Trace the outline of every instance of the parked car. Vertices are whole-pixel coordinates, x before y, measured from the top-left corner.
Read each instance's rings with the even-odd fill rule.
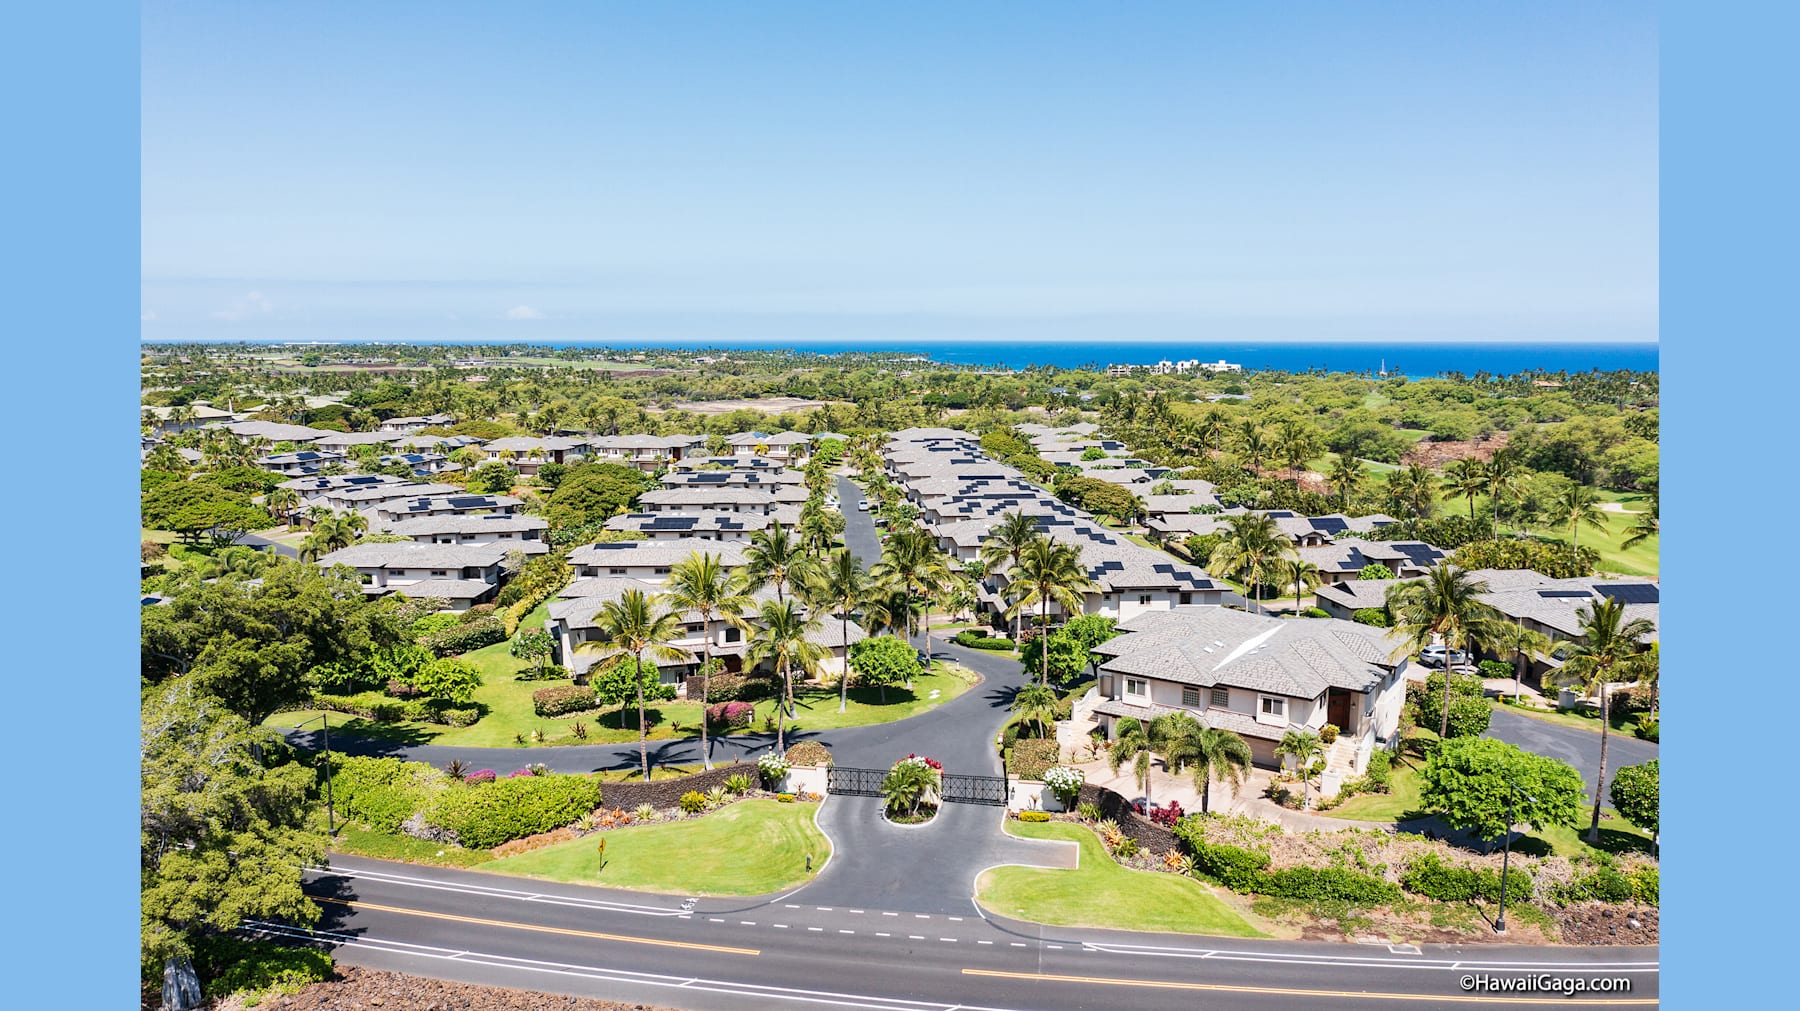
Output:
[[[860,511],[868,511],[870,507],[870,502],[866,498],[859,501],[857,508]]]
[[[1436,669],[1445,667],[1447,655],[1450,666],[1460,667],[1470,663],[1469,654],[1461,650],[1449,651],[1444,646],[1435,644],[1425,648],[1420,654],[1420,663],[1427,667]]]

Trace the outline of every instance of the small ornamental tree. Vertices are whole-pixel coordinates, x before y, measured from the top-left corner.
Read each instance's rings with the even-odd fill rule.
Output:
[[[657,667],[651,663],[644,663],[641,669],[636,659],[628,655],[620,655],[611,661],[599,664],[592,671],[590,680],[598,705],[619,706],[618,726],[624,730],[624,706],[636,698],[639,685],[642,681],[643,697],[646,702],[673,700],[676,696],[675,686],[661,683]]]
[[[760,756],[757,761],[758,770],[768,788],[775,789],[791,768],[791,763],[783,753],[771,751]]]
[[[1035,636],[1023,646],[1020,653],[1023,669],[1030,674],[1047,670],[1050,682],[1066,687],[1078,680],[1088,667],[1090,652],[1080,641],[1063,628],[1046,635]],[[1044,654],[1047,647],[1048,651],[1047,663]]]
[[[902,684],[919,669],[916,651],[896,636],[885,635],[867,638],[850,645],[850,663],[859,682],[878,686],[882,703],[886,702],[885,690],[888,686]]]
[[[1046,770],[1043,775],[1043,781],[1065,810],[1073,809],[1075,801],[1085,780],[1085,774],[1079,769],[1058,765]]]
[[[521,632],[513,639],[509,649],[510,655],[521,660],[535,661],[538,673],[542,672],[545,661],[554,650],[555,640],[547,631],[538,629]]]
[[[1625,820],[1637,827],[1651,833],[1653,846],[1658,846],[1659,824],[1659,758],[1643,764],[1623,767],[1616,771],[1609,788],[1609,795],[1614,807]]]
[[[470,662],[457,658],[440,658],[426,665],[413,675],[411,683],[417,690],[431,698],[446,700],[459,705],[466,705],[473,700],[474,691],[482,685],[482,680],[478,669]]]
[[[1579,819],[1585,791],[1580,773],[1568,763],[1529,753],[1502,741],[1484,737],[1445,740],[1427,761],[1421,775],[1421,801],[1424,808],[1441,814],[1450,828],[1473,831],[1479,839],[1497,840],[1515,824],[1528,824],[1538,829],[1555,826],[1572,828]]]

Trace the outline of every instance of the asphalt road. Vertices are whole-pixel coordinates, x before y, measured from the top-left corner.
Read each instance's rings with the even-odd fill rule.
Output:
[[[488,984],[698,1009],[837,1007],[908,1011],[992,1008],[1091,1009],[1434,1007],[1470,1004],[1620,1006],[1655,1003],[1658,981],[1655,949],[1575,948],[1405,947],[1151,935],[1037,926],[964,912],[942,913],[812,901],[806,890],[765,901],[650,895],[340,857],[332,869],[309,872],[308,887],[326,911],[317,932],[343,962]],[[1469,994],[1459,981],[1474,973],[1513,979],[1530,976],[1623,977],[1633,985],[1630,993],[1580,1001],[1557,995]],[[296,936],[285,928],[267,926],[277,936]]]
[[[296,559],[300,556],[296,549],[288,545],[253,534],[246,533],[239,536],[235,544],[253,547],[259,549],[272,549],[276,554]]]
[[[1568,762],[1580,771],[1592,797],[1598,788],[1600,737],[1599,732],[1566,726],[1507,711],[1504,707],[1496,707],[1489,726],[1488,736],[1507,742],[1527,751]],[[1607,775],[1608,783],[1618,768],[1650,761],[1658,757],[1660,745],[1639,739],[1627,733],[1610,732],[1608,736]]]

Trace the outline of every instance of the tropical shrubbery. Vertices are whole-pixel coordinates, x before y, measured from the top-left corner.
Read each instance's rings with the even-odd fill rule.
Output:
[[[1385,608],[1360,608],[1353,611],[1352,618],[1355,622],[1377,627],[1391,627],[1393,621]]]
[[[1011,639],[1003,637],[994,637],[986,636],[975,630],[962,630],[952,637],[951,642],[969,648],[997,651],[1007,651],[1013,649],[1015,644]]]
[[[1436,853],[1427,853],[1415,859],[1401,878],[1401,884],[1407,891],[1440,901],[1455,902],[1476,900],[1498,901],[1501,882],[1500,872],[1488,868],[1457,866],[1445,863]],[[1513,867],[1507,873],[1507,888],[1510,895],[1522,899],[1531,894],[1532,880],[1527,871]]]
[[[245,993],[244,1007],[255,1006],[261,998],[273,994],[292,995],[310,984],[330,978],[333,962],[329,953],[311,948],[288,947],[250,941],[233,935],[214,935],[205,938],[196,945],[194,960],[197,971],[207,981],[203,995],[210,999],[222,998],[233,993]]]
[[[1081,788],[1085,781],[1085,774],[1080,770],[1072,767],[1057,765],[1046,769],[1041,776],[1045,785],[1065,808],[1070,807],[1078,796]]]
[[[438,656],[443,657],[464,653],[505,641],[509,637],[503,620],[490,614],[422,637],[417,642]]]
[[[410,721],[457,727],[471,726],[480,719],[482,711],[479,707],[456,707],[441,700],[427,699],[397,699],[380,692],[366,692],[355,695],[345,696],[322,693],[314,694],[307,704],[314,708],[341,713],[377,722],[395,722]]]
[[[1025,810],[1017,813],[1018,820],[1025,822],[1047,822],[1051,819],[1049,813],[1043,811],[1033,810]]]
[[[711,677],[707,692],[708,703],[741,700],[751,701],[773,696],[776,692],[772,680],[764,678],[750,677],[740,674],[716,674]]]
[[[1553,578],[1572,578],[1591,575],[1599,559],[1598,551],[1586,546],[1574,549],[1565,543],[1513,538],[1472,541],[1456,549],[1449,561],[1457,566],[1466,569],[1531,569]]]
[[[506,842],[569,825],[598,806],[602,795],[599,781],[588,776],[556,774],[533,775],[529,774],[439,792],[426,812],[425,822],[454,834],[458,842],[465,847],[488,849]],[[464,783],[475,784],[475,775],[470,775]]]
[[[1060,759],[1060,747],[1058,741],[1053,738],[1029,738],[1017,740],[1007,754],[1007,772],[1022,779],[1042,780],[1050,768],[1056,765]]]
[[[594,709],[598,704],[593,686],[561,685],[534,691],[532,695],[534,712],[540,716],[551,717]]]
[[[786,756],[772,752],[768,752],[760,756],[757,761],[758,770],[766,785],[773,790],[788,773],[792,764]]]
[[[932,759],[916,755],[909,755],[894,764],[884,778],[881,787],[888,814],[900,820],[923,820],[933,815],[939,803],[942,780],[942,764]]]
[[[831,755],[826,746],[814,741],[803,741],[790,746],[787,750],[785,756],[790,765],[799,766],[829,766],[833,764]]]
[[[717,703],[706,708],[705,716],[708,726],[717,729],[743,729],[750,726],[754,713],[754,704],[747,702],[732,701]]]

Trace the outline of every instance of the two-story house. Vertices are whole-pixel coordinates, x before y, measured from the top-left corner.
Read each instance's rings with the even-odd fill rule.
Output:
[[[343,565],[355,569],[366,593],[374,597],[397,591],[415,599],[440,598],[446,601],[450,610],[461,611],[487,600],[494,593],[503,578],[503,565],[509,549],[499,544],[444,545],[425,542],[409,541],[388,543],[360,543],[328,553],[317,560],[322,569]]]

